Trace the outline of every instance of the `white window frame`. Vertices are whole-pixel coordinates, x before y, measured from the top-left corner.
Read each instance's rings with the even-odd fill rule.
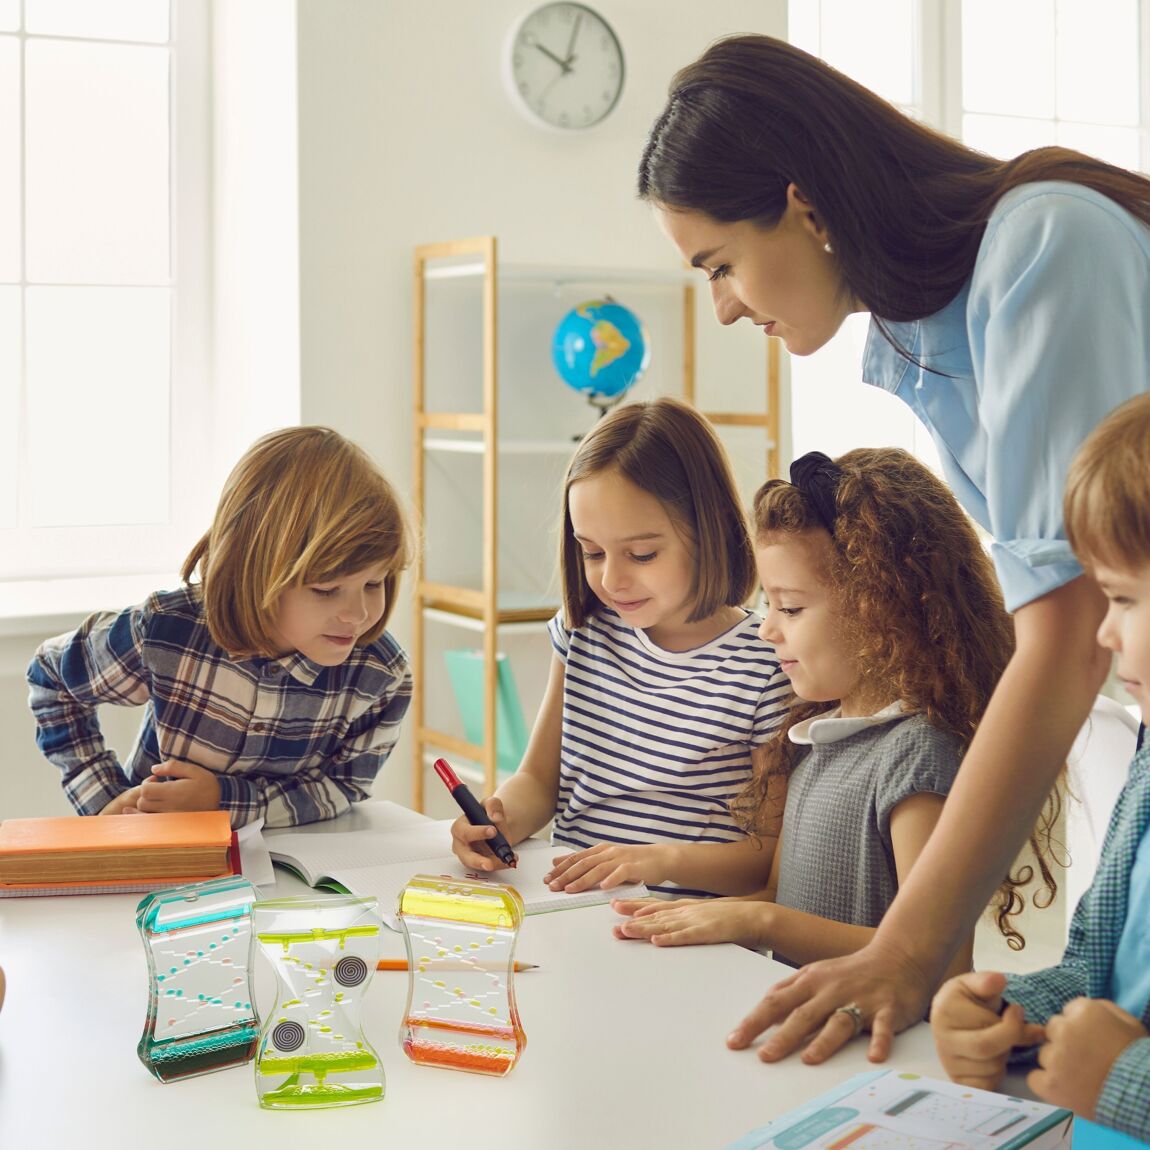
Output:
[[[168,522],[148,525],[0,529],[0,617],[8,602],[25,603],[33,589],[49,581],[77,581],[129,574],[171,575],[194,539],[193,532],[206,526],[210,504],[196,479],[210,446],[212,423],[211,273],[211,171],[210,12],[203,0],[171,0],[170,48],[171,176],[170,186],[172,325],[169,409],[170,483]],[[27,380],[20,380],[20,482],[34,482],[26,455]],[[92,482],[99,482],[99,450],[131,449],[127,444],[93,445]],[[20,40],[52,39],[68,40],[72,37],[43,37],[19,31]],[[32,286],[22,271],[21,289]],[[27,78],[21,69],[21,101]],[[27,209],[23,191],[21,213]]]

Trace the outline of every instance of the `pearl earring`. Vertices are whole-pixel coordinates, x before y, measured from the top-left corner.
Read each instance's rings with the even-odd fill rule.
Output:
[[[828,254],[833,254],[834,249],[829,241],[824,244],[824,251]]]

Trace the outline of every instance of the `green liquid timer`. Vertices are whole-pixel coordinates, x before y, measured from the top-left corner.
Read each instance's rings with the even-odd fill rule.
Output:
[[[249,981],[250,909],[258,894],[250,882],[235,875],[153,893],[140,901],[135,918],[147,953],[150,977],[149,1009],[137,1051],[142,1062],[160,1081],[168,1082],[241,1064],[252,1058],[259,1032]]]
[[[514,995],[514,951],[524,912],[522,899],[513,886],[416,874],[400,894],[399,917],[408,953],[409,991],[399,1040],[408,1058],[420,1065],[504,1076],[514,1067],[527,1044]]]
[[[255,1063],[256,1087],[261,1107],[272,1109],[322,1108],[378,1101],[384,1097],[384,1072],[378,1055],[363,1035],[360,1024],[361,1001],[379,960],[381,926],[376,899],[334,896],[325,898],[294,898],[256,902],[252,911],[253,935],[277,974],[276,999],[264,1018]]]

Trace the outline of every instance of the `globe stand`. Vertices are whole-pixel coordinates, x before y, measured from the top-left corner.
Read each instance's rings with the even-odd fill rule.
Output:
[[[586,397],[589,405],[597,409],[598,413],[597,419],[602,419],[609,411],[623,400],[630,388],[629,387],[612,396],[605,396],[599,393],[587,393]],[[584,434],[576,434],[572,436],[573,442],[579,442],[584,438]]]

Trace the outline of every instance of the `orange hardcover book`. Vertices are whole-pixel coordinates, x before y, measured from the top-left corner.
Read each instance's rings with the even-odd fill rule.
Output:
[[[212,877],[233,872],[229,854],[232,838],[229,815],[224,811],[159,814],[25,819],[9,819],[0,824],[0,884],[45,886],[98,881],[104,883]]]

